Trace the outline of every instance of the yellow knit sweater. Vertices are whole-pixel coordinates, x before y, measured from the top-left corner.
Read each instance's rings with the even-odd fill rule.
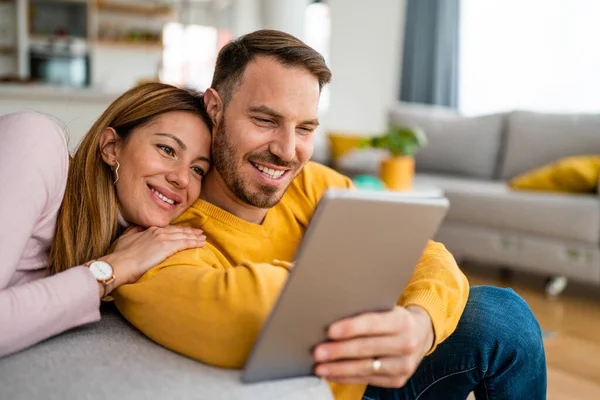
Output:
[[[228,368],[242,368],[288,274],[293,258],[317,203],[328,187],[351,187],[351,180],[326,167],[310,162],[290,186],[280,203],[269,210],[263,223],[259,225],[242,220],[200,199],[173,223],[201,228],[206,232],[208,244],[204,247],[180,252],[146,273],[138,282],[120,287],[115,294],[115,302],[119,310],[129,321],[153,340],[170,349],[208,364]],[[399,287],[399,306],[418,305],[427,310],[433,322],[436,346],[448,337],[455,329],[466,303],[469,291],[467,279],[461,272],[451,254],[440,243],[430,242],[404,292]],[[351,385],[331,384],[336,399],[361,399],[366,385]]]

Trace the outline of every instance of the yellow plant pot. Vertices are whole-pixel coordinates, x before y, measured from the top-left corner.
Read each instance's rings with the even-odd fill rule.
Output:
[[[414,158],[410,156],[398,156],[382,160],[380,164],[380,178],[387,187],[389,189],[395,191],[408,191],[412,189],[415,167],[414,162]]]

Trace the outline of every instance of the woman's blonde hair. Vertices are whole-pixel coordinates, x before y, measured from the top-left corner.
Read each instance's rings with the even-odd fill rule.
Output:
[[[56,229],[49,255],[48,272],[54,274],[105,255],[118,233],[117,211],[118,201],[111,168],[103,161],[99,146],[100,140],[105,129],[110,127],[114,129],[122,140],[126,141],[134,129],[149,124],[162,114],[179,111],[194,113],[202,118],[209,128],[213,127],[205,109],[202,94],[160,83],[146,83],[129,90],[114,101],[95,123],[82,140],[70,161],[67,183],[64,198],[59,211]]]

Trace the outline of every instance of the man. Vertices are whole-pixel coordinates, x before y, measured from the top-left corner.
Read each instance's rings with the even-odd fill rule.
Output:
[[[317,203],[328,187],[351,187],[351,180],[325,167],[308,161],[313,153],[313,134],[318,125],[317,110],[321,89],[332,76],[321,55],[297,39],[282,32],[265,30],[251,33],[225,46],[218,56],[212,87],[205,94],[205,106],[215,125],[213,140],[214,169],[205,177],[201,199],[173,223],[203,228],[208,238],[207,247],[179,252],[146,274],[138,283],[121,287],[114,300],[123,315],[149,337],[164,346],[208,364],[230,368],[242,368],[288,274],[295,253]],[[337,399],[386,398],[465,398],[471,390],[488,399],[545,399],[546,380],[544,351],[539,326],[525,302],[512,291],[485,287],[469,289],[467,280],[442,244],[430,241],[405,291],[400,288],[398,306],[390,312],[366,314],[333,323],[328,332],[331,341],[315,347],[315,373],[329,381]]]

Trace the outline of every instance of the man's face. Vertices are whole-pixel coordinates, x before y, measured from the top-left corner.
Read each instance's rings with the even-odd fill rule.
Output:
[[[305,69],[284,66],[270,57],[259,57],[247,66],[240,85],[234,92],[217,125],[213,142],[213,155],[214,167],[233,194],[242,201],[257,208],[271,208],[279,202],[289,185],[312,156],[314,145],[314,132],[318,125],[318,105],[320,92],[318,80]]]

